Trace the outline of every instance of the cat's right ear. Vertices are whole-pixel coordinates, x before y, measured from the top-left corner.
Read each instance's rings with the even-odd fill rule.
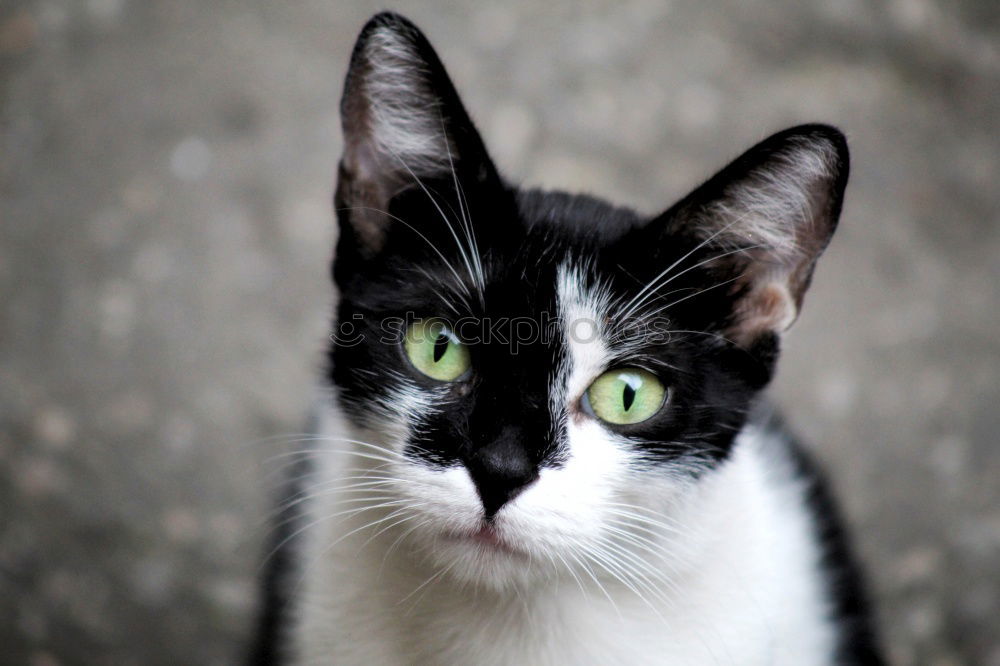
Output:
[[[341,115],[344,143],[335,200],[340,225],[341,247],[347,246],[361,259],[373,256],[381,250],[394,217],[389,213],[393,199],[408,189],[425,186],[439,194],[459,182],[466,195],[481,185],[496,185],[501,182],[480,138],[438,56],[419,29],[403,17],[386,11],[371,18],[362,30],[354,48],[341,101]]]

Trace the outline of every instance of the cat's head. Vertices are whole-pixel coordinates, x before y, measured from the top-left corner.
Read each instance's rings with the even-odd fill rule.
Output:
[[[705,476],[724,463],[756,395],[772,377],[780,334],[795,320],[815,264],[836,226],[849,167],[844,137],[832,127],[809,124],[778,133],[752,148],[664,213],[648,217],[589,197],[518,189],[500,176],[440,61],[423,35],[404,18],[384,13],[368,22],[355,46],[342,100],[344,147],[336,195],[339,236],[333,272],[340,296],[329,375],[355,443],[373,514],[393,516],[382,524],[416,547],[412,550],[461,578],[499,585],[608,561],[643,560],[652,545],[670,541],[670,507],[682,504]]]

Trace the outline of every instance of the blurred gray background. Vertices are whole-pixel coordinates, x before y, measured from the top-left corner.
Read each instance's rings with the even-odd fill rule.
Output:
[[[248,637],[274,454],[283,448],[268,437],[299,432],[320,359],[331,296],[327,270],[334,230],[329,203],[340,143],[337,101],[352,42],[364,21],[383,3],[161,0],[0,0],[0,662],[7,664],[229,664],[237,660]],[[1000,664],[1000,224],[1000,8],[994,0],[803,3],[793,0],[706,3],[639,0],[562,4],[519,0],[512,2],[398,4],[434,41],[502,168],[515,181],[593,192],[651,213],[663,208],[750,144],[787,125],[817,120],[838,124],[849,136],[855,162],[841,229],[820,266],[802,318],[791,336],[773,392],[831,470],[868,569],[891,653],[897,664]]]

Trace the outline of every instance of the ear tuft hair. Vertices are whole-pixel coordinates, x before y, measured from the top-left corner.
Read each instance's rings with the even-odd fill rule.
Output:
[[[814,257],[824,249],[836,225],[843,187],[837,185],[847,168],[847,151],[842,135],[834,129],[821,126],[804,126],[779,134],[765,142],[769,146],[751,150],[753,160],[741,158],[722,173],[742,169],[743,173],[729,174],[734,179],[722,186],[719,195],[707,202],[693,205],[686,211],[689,217],[685,224],[704,225],[703,235],[718,234],[713,241],[716,245],[736,248],[752,246],[767,252],[769,260],[778,264],[795,263],[806,257]]]
[[[352,243],[362,259],[380,252],[393,217],[388,213],[393,199],[409,188],[433,187],[434,179],[461,181],[461,187],[468,193],[477,185],[496,185],[501,182],[480,138],[438,56],[420,30],[407,19],[387,11],[371,18],[362,30],[354,48],[340,104],[344,144],[335,199],[345,248]]]
[[[741,344],[750,345],[759,335],[781,333],[796,320],[817,259],[825,249],[837,225],[849,168],[849,157],[845,137],[833,127],[815,124],[795,127],[776,134],[750,149],[662,216],[661,238],[688,236],[704,246],[707,267],[732,277],[734,294],[738,294],[727,335]]]
[[[445,112],[441,92],[435,89],[433,65],[440,65],[420,31],[406,19],[391,13],[383,13],[373,17],[361,32],[353,55],[342,101],[342,117],[345,140],[345,162],[347,167],[361,175],[384,171],[411,170],[419,175],[447,167],[449,151],[455,151],[445,133]]]

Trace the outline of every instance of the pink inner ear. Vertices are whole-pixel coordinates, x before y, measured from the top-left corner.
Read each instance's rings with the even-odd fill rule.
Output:
[[[756,287],[742,298],[737,314],[737,321],[727,333],[727,337],[742,346],[747,346],[763,333],[780,333],[788,329],[796,319],[798,312],[795,301],[786,285],[781,282],[769,282]]]

